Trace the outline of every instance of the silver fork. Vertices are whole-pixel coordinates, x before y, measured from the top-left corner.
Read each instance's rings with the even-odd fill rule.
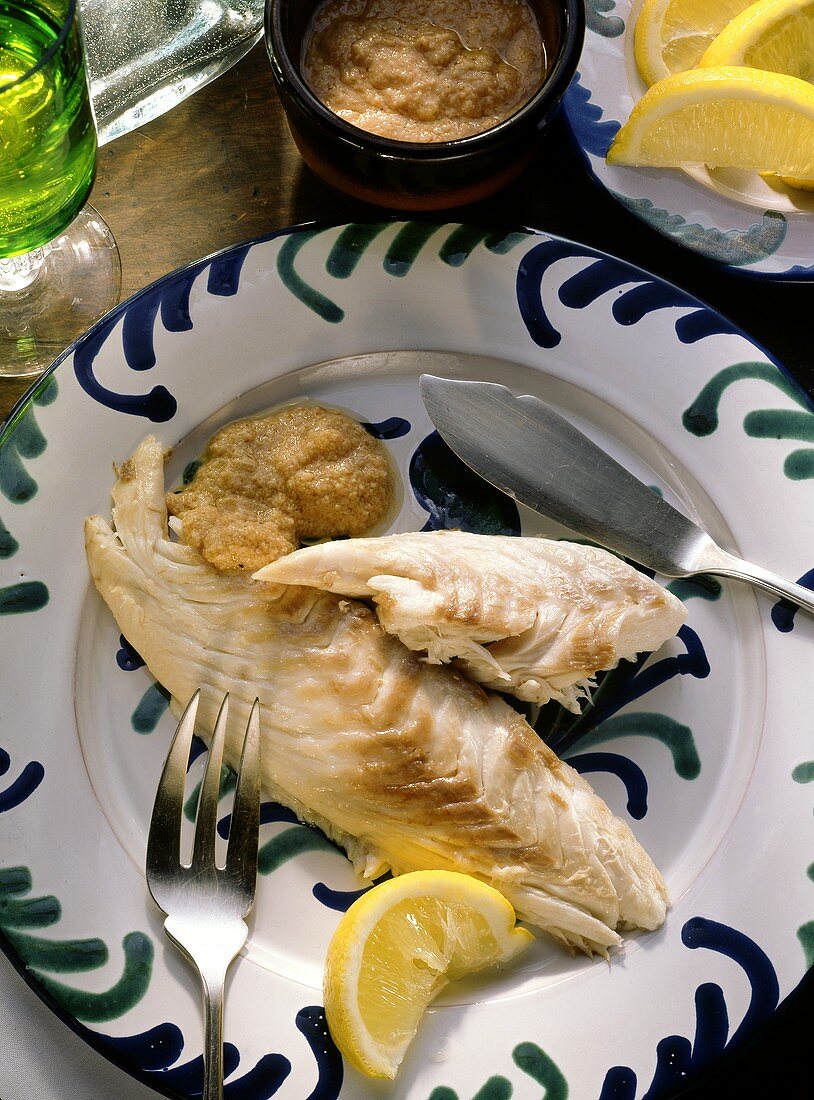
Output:
[[[155,901],[166,915],[165,932],[199,973],[202,983],[205,1020],[203,1100],[223,1100],[223,997],[227,970],[246,940],[248,930],[244,919],[254,903],[259,827],[260,782],[259,702],[253,705],[243,743],[238,780],[234,800],[225,867],[216,866],[215,847],[219,787],[228,710],[228,694],[223,700],[211,741],[207,765],[199,796],[191,864],[181,863],[180,844],[185,779],[200,694],[194,693],[179,723],[165,763],[156,796],[147,845],[146,870],[148,886]]]

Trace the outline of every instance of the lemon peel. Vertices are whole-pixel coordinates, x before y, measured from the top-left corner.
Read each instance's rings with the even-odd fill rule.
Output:
[[[325,964],[324,993],[326,1016],[331,1035],[345,1058],[365,1075],[381,1078],[394,1078],[427,1005],[448,982],[469,973],[509,961],[535,939],[529,931],[515,925],[515,913],[510,903],[494,888],[470,876],[448,871],[415,871],[381,883],[358,899],[341,919],[329,946]]]

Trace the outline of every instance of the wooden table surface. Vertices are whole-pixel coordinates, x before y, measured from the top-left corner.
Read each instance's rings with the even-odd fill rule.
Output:
[[[338,195],[315,179],[303,166],[289,135],[262,44],[230,72],[162,118],[100,150],[97,177],[91,199],[117,237],[123,269],[122,297],[127,297],[162,274],[225,246],[295,222],[381,219],[381,211]],[[663,239],[614,202],[590,179],[562,121],[556,120],[550,125],[542,148],[522,177],[501,195],[464,211],[451,211],[449,217],[509,227],[525,225],[557,232],[609,251],[671,280],[722,310],[780,358],[810,392],[814,392],[814,358],[810,351],[811,310],[814,292],[810,284],[780,284],[725,271]],[[761,1038],[739,1059],[730,1059],[685,1095],[697,1099],[737,1095],[743,1100],[766,1095],[770,1085],[777,1095],[792,1095],[797,1071],[808,1063],[803,1035],[814,999],[810,974],[806,989],[789,999]],[[0,379],[0,420],[24,391],[26,383]]]

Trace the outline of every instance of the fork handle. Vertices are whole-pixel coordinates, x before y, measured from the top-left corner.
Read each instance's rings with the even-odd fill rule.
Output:
[[[714,573],[748,582],[777,597],[791,602],[810,614],[814,616],[814,592],[784,578],[762,567],[746,561],[715,546],[713,551],[708,552],[695,571],[700,572]]]
[[[207,975],[201,975],[203,993],[205,1025],[204,1052],[204,1083],[202,1100],[223,1100],[223,1013],[225,978],[225,969],[221,972],[214,972]]]

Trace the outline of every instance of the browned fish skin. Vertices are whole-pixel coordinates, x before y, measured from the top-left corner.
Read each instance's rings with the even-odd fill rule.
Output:
[[[264,586],[244,577],[216,573],[192,548],[168,540],[161,446],[150,436],[128,461],[129,480],[119,479],[113,489],[115,530],[98,515],[86,521],[87,554],[93,580],[125,635],[144,658],[151,672],[181,704],[201,685],[201,728],[213,729],[217,705],[227,689],[231,694],[231,727],[227,752],[233,760],[255,694],[262,702],[264,784],[269,795],[290,806],[305,821],[317,824],[346,848],[357,869],[371,878],[390,867],[397,873],[428,867],[464,871],[497,886],[523,917],[573,948],[603,952],[620,942],[616,927],[658,927],[664,919],[667,895],[662,878],[625,823],[614,817],[581,776],[557,758],[513,709],[448,666],[428,666],[382,629],[365,605],[309,588]]]

